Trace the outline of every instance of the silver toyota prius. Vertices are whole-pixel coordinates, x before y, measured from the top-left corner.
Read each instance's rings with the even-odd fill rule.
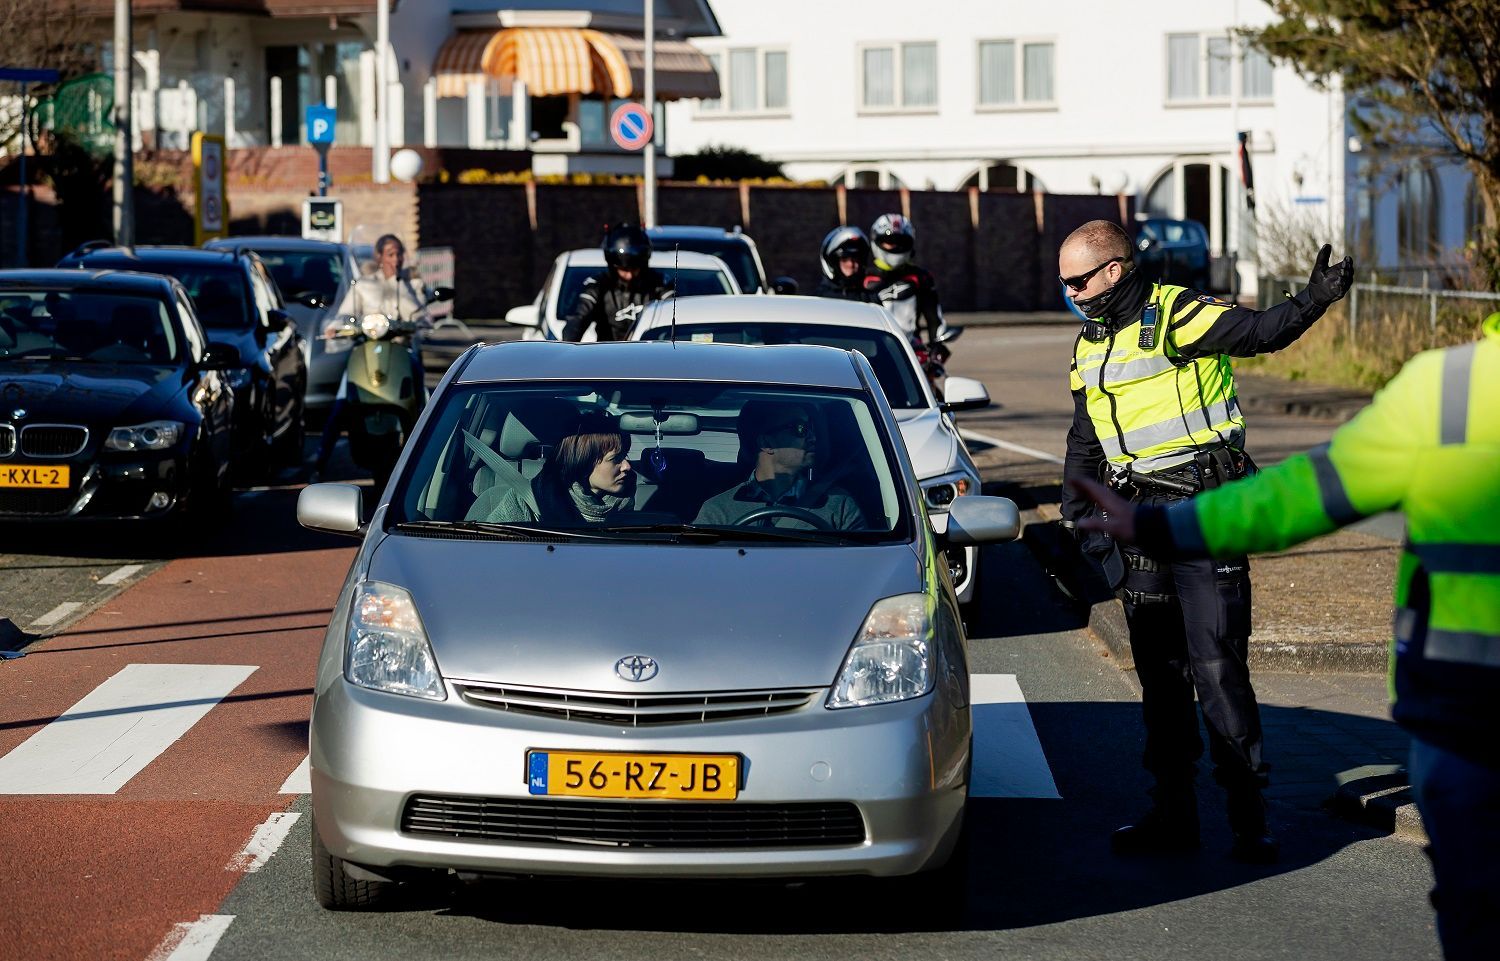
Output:
[[[297,515],[304,526],[363,537],[335,606],[320,658],[311,726],[314,891],[324,908],[373,908],[403,884],[433,874],[714,878],[907,875],[942,869],[961,840],[972,752],[966,644],[943,548],[1015,538],[1020,521],[1010,500],[971,495],[953,503],[944,535],[934,534],[895,418],[864,355],[824,346],[746,346],[658,341],[584,345],[529,341],[472,348],[454,364],[433,396],[380,502],[366,519],[357,486],[319,483],[301,492]]]

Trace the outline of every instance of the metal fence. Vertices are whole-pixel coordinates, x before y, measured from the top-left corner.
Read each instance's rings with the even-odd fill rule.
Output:
[[[1458,309],[1476,304],[1484,311],[1500,310],[1500,293],[1443,289],[1425,286],[1419,287],[1391,285],[1372,282],[1355,282],[1347,296],[1347,311],[1350,334],[1358,334],[1362,302],[1367,315],[1375,297],[1393,298],[1411,304],[1414,310],[1426,310],[1430,326],[1435,330],[1438,325],[1440,310],[1447,305]],[[1299,291],[1306,286],[1306,278],[1264,277],[1260,279],[1258,304],[1263,308],[1277,303],[1287,294]]]

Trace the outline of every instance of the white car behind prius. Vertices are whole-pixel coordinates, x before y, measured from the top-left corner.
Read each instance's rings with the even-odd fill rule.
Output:
[[[999,497],[963,496],[950,505],[945,534],[935,532],[893,414],[864,353],[816,346],[736,347],[713,344],[520,342],[474,347],[457,360],[435,392],[371,516],[363,514],[360,487],[323,483],[303,489],[296,509],[302,525],[363,539],[335,605],[320,657],[310,727],[313,891],[328,909],[374,908],[403,884],[458,874],[690,878],[890,877],[935,872],[916,892],[953,891],[952,855],[962,844],[973,745],[967,645],[942,547],[1015,538],[1020,525],[1015,504]]]
[[[563,252],[557,256],[534,303],[512,308],[505,316],[507,323],[528,328],[523,339],[562,340],[566,315],[574,306],[586,281],[606,269],[604,254],[598,247]],[[654,251],[649,266],[673,281],[676,298],[704,295],[736,295],[743,293],[730,268],[716,256],[689,251]],[[593,342],[597,338],[591,326],[584,334],[583,342]]]
[[[985,385],[973,379],[951,376],[944,381],[944,400],[936,399],[908,341],[887,311],[878,305],[809,296],[784,296],[773,298],[700,297],[680,302],[649,305],[630,335],[635,340],[662,340],[674,337],[679,341],[742,344],[815,344],[859,351],[869,360],[896,418],[920,484],[926,506],[938,531],[944,530],[947,512],[957,497],[980,493],[979,472],[949,413],[989,406],[990,398]],[[967,622],[972,629],[979,607],[977,547],[951,548],[947,554],[950,573]]]

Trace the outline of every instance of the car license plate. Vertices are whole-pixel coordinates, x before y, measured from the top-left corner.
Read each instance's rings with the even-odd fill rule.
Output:
[[[0,465],[0,487],[64,489],[69,486],[69,465],[42,466]]]
[[[635,799],[733,800],[737,797],[740,763],[739,755],[644,754],[550,751],[528,751],[528,787],[532,795]]]

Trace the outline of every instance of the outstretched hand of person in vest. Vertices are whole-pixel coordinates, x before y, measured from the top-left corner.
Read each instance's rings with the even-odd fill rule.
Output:
[[[1348,256],[1330,268],[1329,262],[1332,250],[1331,245],[1325,243],[1320,250],[1310,276],[1307,289],[1310,301],[1317,307],[1326,307],[1340,299],[1348,292],[1353,282],[1353,267],[1352,258]]]

